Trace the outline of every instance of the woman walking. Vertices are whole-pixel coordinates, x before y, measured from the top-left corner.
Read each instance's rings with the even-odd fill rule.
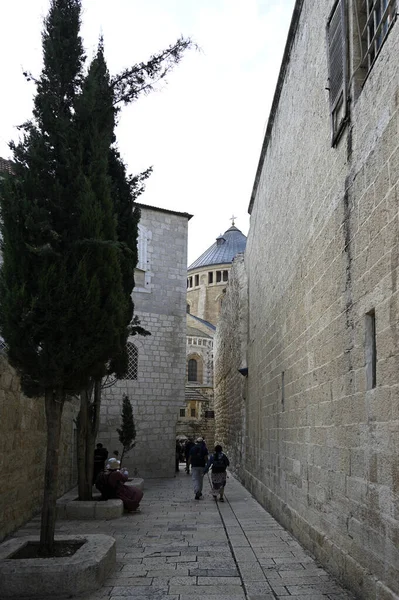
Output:
[[[212,492],[213,498],[217,501],[219,495],[220,502],[224,502],[224,492],[227,476],[226,470],[229,465],[229,459],[223,452],[222,445],[215,445],[214,452],[210,457],[204,471],[205,475],[211,467],[211,474]]]

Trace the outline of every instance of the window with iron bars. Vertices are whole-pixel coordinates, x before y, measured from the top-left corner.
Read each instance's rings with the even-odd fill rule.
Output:
[[[362,22],[360,26],[362,29],[361,33],[363,46],[363,64],[367,71],[370,71],[389,32],[397,16],[397,0],[362,0],[360,19]]]
[[[138,349],[133,343],[129,342],[127,344],[128,362],[128,366],[127,373],[125,378],[131,380],[136,380],[138,375]]]

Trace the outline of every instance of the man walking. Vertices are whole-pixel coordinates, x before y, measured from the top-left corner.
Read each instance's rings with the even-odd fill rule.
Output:
[[[189,468],[190,452],[193,446],[194,446],[194,442],[192,438],[189,438],[186,442],[184,450],[186,466],[185,469],[187,474],[189,474],[190,470]]]
[[[202,437],[197,437],[195,444],[190,451],[188,465],[187,464],[188,470],[191,464],[193,486],[196,500],[199,500],[202,494],[204,471],[205,465],[207,464],[208,452],[207,448]]]

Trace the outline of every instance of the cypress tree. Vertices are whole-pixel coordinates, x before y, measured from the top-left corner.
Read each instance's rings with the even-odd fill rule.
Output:
[[[123,458],[135,445],[136,431],[134,422],[132,406],[129,398],[125,393],[123,397],[122,410],[122,415],[121,413],[122,421],[121,428],[117,428],[117,432],[119,436],[119,440],[123,448],[120,460],[121,467],[122,465]]]
[[[60,432],[63,404],[70,394],[89,394],[113,362],[116,373],[126,370],[126,340],[129,333],[140,333],[142,329],[134,318],[130,296],[134,284],[133,273],[137,260],[136,248],[138,211],[130,208],[148,173],[129,179],[118,153],[112,149],[117,104],[134,102],[141,93],[147,94],[178,62],[192,41],[181,38],[174,45],[110,79],[105,63],[102,42],[85,78],[83,72],[85,58],[80,35],[81,0],[51,0],[42,36],[44,67],[36,85],[33,119],[20,127],[23,134],[20,144],[11,144],[14,156],[13,176],[7,176],[2,184],[0,200],[3,263],[0,276],[0,329],[9,348],[8,358],[20,375],[22,388],[27,395],[44,395],[47,426],[47,445],[40,543],[40,554],[51,554],[54,546]],[[85,411],[93,408],[87,398]]]

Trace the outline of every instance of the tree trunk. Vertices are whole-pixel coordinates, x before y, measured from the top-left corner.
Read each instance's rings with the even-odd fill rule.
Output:
[[[88,388],[81,391],[80,397],[81,403],[77,423],[77,446],[78,468],[78,489],[79,499],[85,501],[92,500],[92,492],[94,457],[94,447],[99,427],[101,396],[101,380],[91,383]],[[91,398],[94,391],[94,397],[92,403]]]
[[[39,552],[42,556],[46,556],[52,553],[54,545],[54,537],[56,517],[56,509],[59,457],[59,452],[62,412],[65,399],[65,394],[62,392],[57,392],[52,389],[45,389],[45,406],[47,430],[47,444],[44,489]]]
[[[94,397],[89,409],[89,419],[87,436],[86,441],[86,454],[87,474],[89,481],[92,481],[94,464],[93,462],[95,443],[97,436],[99,427],[100,417],[101,391],[101,379],[94,381],[92,388]]]
[[[89,418],[90,400],[91,390],[87,389],[83,389],[80,394],[80,409],[77,420],[77,453],[78,475],[78,494],[79,500],[92,500],[92,480],[89,481],[88,476],[88,472],[87,439],[90,427]],[[92,463],[94,459],[92,455],[90,458]]]

